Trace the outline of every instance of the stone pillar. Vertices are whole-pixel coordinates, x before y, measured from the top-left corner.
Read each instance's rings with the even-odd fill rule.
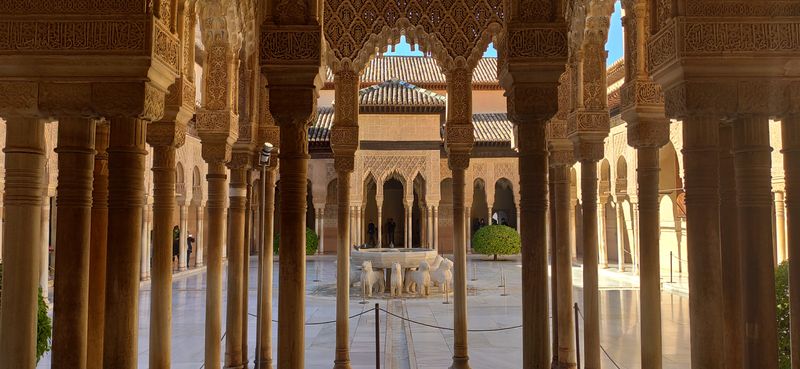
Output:
[[[257,346],[255,363],[257,369],[272,369],[272,295],[273,273],[273,228],[275,196],[275,170],[278,161],[273,152],[269,167],[262,170],[262,182],[264,186],[263,207],[263,240],[259,250],[260,258],[258,292],[258,318]]]
[[[553,169],[553,181],[555,196],[555,241],[557,272],[553,277],[559,280],[556,293],[558,304],[558,310],[552,314],[558,316],[558,360],[559,368],[571,369],[576,368],[576,359],[574,321],[572,290],[572,251],[570,245],[570,224],[569,220],[570,208],[569,180],[570,176],[569,166],[562,162]]]
[[[685,117],[683,125],[686,200],[687,212],[687,232],[689,272],[690,304],[690,320],[702,324],[691,324],[692,367],[716,369],[724,367],[724,361],[719,359],[719,354],[726,351],[723,344],[724,321],[722,269],[720,238],[719,137],[719,120],[712,116],[692,116]]]
[[[108,122],[103,121],[96,124],[95,139],[95,147],[96,153],[94,157],[92,196],[89,277],[88,314],[91,318],[87,320],[87,369],[101,369],[103,354],[105,303],[105,286],[108,218],[108,155],[106,151],[109,143],[109,126]]]
[[[722,355],[724,359],[724,368],[743,368],[744,340],[744,330],[742,306],[741,251],[738,234],[738,208],[736,202],[736,187],[733,148],[733,130],[731,124],[721,123],[719,129],[719,177],[720,209],[719,213],[720,221],[721,268],[722,272],[724,332],[723,337],[725,350]]]
[[[769,122],[768,117],[756,116],[742,116],[733,125],[734,157],[739,225],[739,239],[742,259],[748,261],[742,264],[743,309],[745,328],[744,367],[750,369],[774,369],[778,367],[778,361],[775,353],[778,349],[777,336],[776,304],[772,226],[771,157]]]
[[[617,229],[617,250],[620,260],[618,266],[619,271],[624,271],[624,264],[626,256],[625,251],[625,246],[627,238],[627,228],[624,210],[624,195],[619,192],[616,196],[616,212],[615,216]],[[636,262],[633,251],[631,252],[632,262],[634,265],[633,269],[635,269]],[[628,240],[630,245],[633,246],[633,240]]]
[[[600,155],[583,155],[587,152],[581,152],[581,185],[583,205],[583,258],[584,312],[585,320],[584,324],[586,368],[591,369],[600,369],[600,339],[598,273],[598,256],[597,201],[596,197],[597,191],[597,160],[602,157],[602,143],[599,143],[599,150],[591,148],[587,151],[598,153]]]
[[[558,278],[558,266],[556,262],[556,241],[555,204],[554,171],[552,167],[548,170],[548,204],[546,221],[547,231],[547,240],[549,256],[550,276],[550,286],[549,295],[551,306],[550,305],[551,327],[551,341],[552,367],[556,368],[558,364],[558,345],[559,339],[558,337],[560,328],[558,322],[558,299],[557,294],[559,281]]]
[[[144,172],[146,165],[146,134],[147,122],[138,118],[112,117],[108,150],[109,156],[109,200],[108,235],[114,239],[114,252],[107,253],[106,295],[103,366],[108,369],[132,369],[137,367],[138,351],[135,339],[138,331],[139,273],[139,262],[141,242],[141,211],[144,204]]]
[[[146,281],[150,278],[148,266],[149,266],[149,256],[147,231],[148,231],[147,219],[148,215],[147,204],[147,195],[145,195],[144,205],[141,211],[142,220],[142,224],[140,229],[141,235],[141,243],[140,266],[140,281]]]
[[[244,264],[245,232],[247,189],[247,173],[250,165],[251,153],[234,152],[232,159],[229,165],[231,177],[230,181],[229,204],[229,244],[227,280],[226,340],[225,351],[225,368],[239,369],[243,368],[242,357],[242,310],[244,288],[243,273]]]
[[[383,247],[382,236],[382,206],[378,205],[377,210],[377,218],[378,222],[377,227],[377,247]],[[382,201],[378,201],[378,204],[382,203]]]
[[[49,254],[50,242],[49,238],[50,234],[50,222],[51,214],[50,198],[47,194],[48,190],[45,186],[44,195],[42,201],[42,205],[40,219],[41,224],[40,227],[41,237],[40,235],[41,242],[39,246],[41,249],[41,255],[39,271],[39,288],[42,290],[44,299],[48,301],[47,293],[49,285]]]
[[[205,248],[204,230],[204,226],[207,220],[204,209],[203,205],[198,205],[196,209],[196,227],[197,231],[195,236],[196,254],[196,267],[202,267],[204,264],[204,259],[203,259]]]
[[[606,209],[605,205],[607,202],[607,196],[600,195],[599,199],[596,206],[598,212],[597,217],[599,261],[599,267],[604,269],[608,268],[608,249],[606,239]],[[618,267],[620,271],[624,271],[624,267],[622,262],[619,262]]]
[[[59,226],[63,228],[56,236],[56,247],[58,251],[55,268],[56,272],[53,338],[53,368],[82,368],[86,366],[87,345],[89,277],[89,256],[90,252],[92,188],[94,163],[95,120],[87,118],[61,118],[58,127],[58,145],[56,149],[59,163],[57,197]],[[49,220],[49,213],[42,217]],[[42,293],[47,292],[46,283]]]
[[[522,232],[521,231],[521,216],[520,207],[518,204],[516,207],[517,221],[517,223],[516,224],[518,233]]]
[[[405,248],[413,248],[412,225],[412,213],[413,205],[409,202],[406,206],[406,216],[405,223]]]
[[[637,198],[631,198],[632,214],[632,220],[631,218],[633,233],[633,239],[631,243],[632,271],[633,275],[639,275],[640,261],[640,249],[638,241],[640,237],[639,236],[639,212],[639,203]]]
[[[800,115],[794,115],[784,119],[782,123],[782,132],[785,179],[787,233],[786,238],[789,260],[800,260]],[[791,343],[792,363],[800,363],[800,293],[790,293],[791,315]],[[790,286],[800,286],[800,267],[795,263],[790,263]]]
[[[439,247],[439,206],[434,206],[433,208],[432,206],[433,212],[433,217],[432,217],[434,233],[433,231],[433,248],[438,251]]]
[[[227,177],[227,172],[224,159],[207,157],[208,169],[207,179],[208,183],[208,198],[207,203],[208,225],[206,243],[207,287],[206,300],[205,333],[205,367],[209,369],[220,369],[220,344],[222,332],[221,323],[222,283],[222,251],[224,243],[225,208],[227,193],[226,181]]]
[[[426,211],[427,229],[427,247],[434,248],[433,213],[433,206],[428,206]]]
[[[784,193],[780,191],[773,192],[775,213],[775,217],[777,257],[777,262],[780,263],[788,259],[788,253],[786,239],[786,223],[785,210]]]
[[[185,202],[187,200],[183,199],[183,200],[179,206],[179,226],[180,230],[179,234],[179,248],[178,267],[178,271],[185,271],[187,268],[187,251],[188,245],[187,241],[188,237],[188,207]]]
[[[241,327],[241,357],[240,361],[243,368],[248,368],[248,351],[247,347],[248,335],[248,330],[249,292],[249,274],[250,256],[252,241],[252,214],[251,210],[253,174],[251,168],[247,167],[245,179],[246,187],[244,227],[244,235],[242,251],[242,271],[241,294],[241,315],[239,323]],[[248,152],[248,155],[252,161],[253,156],[252,152]]]
[[[472,235],[471,224],[471,207],[466,207],[465,212],[465,233],[466,247],[469,253],[470,252],[471,252],[472,247],[471,242]]]
[[[0,322],[0,331],[14,333],[0,335],[0,369],[34,369],[36,364],[37,320],[37,292],[41,253],[41,249],[35,246],[41,243],[40,221],[45,171],[45,121],[35,118],[8,117],[6,123],[5,164],[5,182],[4,203],[5,219],[3,237],[3,280],[16,282],[4,284]]]

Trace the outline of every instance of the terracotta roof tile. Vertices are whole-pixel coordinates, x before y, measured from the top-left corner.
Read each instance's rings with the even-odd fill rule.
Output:
[[[359,90],[361,112],[374,112],[378,111],[385,112],[402,112],[407,111],[411,108],[416,108],[415,111],[419,112],[419,108],[430,108],[424,111],[443,111],[446,106],[446,97],[431,91],[416,86],[407,82],[397,79],[393,79]]]
[[[414,56],[381,56],[372,59],[361,76],[361,84],[370,85],[393,79],[400,79],[418,85],[428,87],[433,85],[443,87],[446,83],[445,77],[433,58]],[[480,60],[473,73],[473,85],[491,86],[499,88],[497,77],[497,58],[485,57]],[[333,84],[333,73],[328,69],[326,83]]]

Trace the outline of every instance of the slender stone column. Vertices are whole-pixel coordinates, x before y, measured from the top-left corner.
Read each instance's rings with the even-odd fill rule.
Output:
[[[744,116],[737,120],[733,125],[735,175],[736,179],[739,226],[739,237],[742,259],[748,261],[742,264],[743,309],[745,326],[744,369],[774,369],[778,367],[777,353],[777,327],[773,245],[772,232],[771,154],[769,127],[769,118],[758,116]]]
[[[723,345],[724,320],[722,271],[720,240],[720,231],[719,154],[719,119],[707,116],[687,116],[683,122],[686,201],[687,207],[687,232],[689,272],[690,304],[690,320],[696,323],[690,326],[691,342],[692,367],[700,368],[719,369],[724,368],[724,361],[719,359],[719,354],[726,351]]]
[[[229,244],[227,280],[226,340],[225,351],[225,368],[239,369],[243,367],[242,358],[242,318],[243,289],[244,283],[243,278],[245,238],[246,204],[247,198],[247,174],[251,154],[235,152],[229,165],[231,175],[229,198]]]
[[[780,191],[773,192],[775,213],[775,217],[777,256],[777,262],[780,263],[788,259],[786,237],[786,223],[785,210],[784,193]]]
[[[34,369],[36,364],[37,312],[37,292],[41,253],[41,249],[35,246],[41,243],[40,221],[45,170],[45,121],[35,118],[21,118],[11,117],[6,120],[5,167],[5,219],[3,237],[3,279],[15,283],[6,283],[3,288],[3,294],[0,318],[0,332],[14,332],[0,335],[0,369]]]
[[[624,210],[624,195],[620,193],[616,197],[616,203],[615,214],[617,234],[616,236],[617,242],[617,250],[620,260],[619,266],[620,270],[624,270],[624,262],[626,257],[625,250],[627,228]],[[631,246],[633,244],[633,240],[629,240]],[[632,254],[632,262],[636,263]]]
[[[145,196],[145,204],[142,210],[142,226],[141,228],[142,236],[141,264],[140,269],[141,280],[145,281],[150,279],[151,270],[150,265],[151,254],[150,239],[149,235],[151,227],[151,219],[150,221],[151,214],[150,205],[146,203],[148,202],[147,196]]]
[[[339,236],[337,242],[337,289],[336,312],[336,352],[334,368],[350,368],[349,347],[349,294],[350,246],[349,237],[344,237],[340,235],[348,235],[347,230],[349,226],[349,212],[341,210],[347,208],[350,200],[349,191],[351,175],[351,171],[343,170],[337,172],[338,183],[337,200],[339,210],[337,214],[337,225]]]
[[[56,272],[53,337],[53,368],[82,368],[86,366],[87,345],[89,277],[89,262],[91,230],[91,201],[94,164],[95,120],[87,118],[60,118],[58,129],[58,146],[56,150],[59,162],[57,198],[59,224],[62,228],[62,232],[57,232],[56,247],[59,251],[56,260]]]
[[[551,326],[551,340],[552,367],[557,368],[558,358],[559,353],[558,348],[560,328],[558,322],[559,317],[558,312],[558,299],[557,294],[559,281],[558,278],[558,266],[556,262],[556,248],[555,197],[554,169],[551,167],[548,172],[548,202],[547,217],[546,221],[547,225],[547,240],[549,253],[550,277],[550,288],[549,295],[551,304],[550,313],[552,325]]]
[[[538,285],[543,286],[547,284],[547,242],[546,238],[547,228],[546,222],[547,204],[547,175],[548,171],[547,146],[545,131],[546,121],[535,119],[517,122],[520,139],[520,156],[519,165],[520,185],[521,237],[523,246],[522,253],[522,283],[526,286]],[[552,357],[550,351],[548,298],[546,293],[536,293],[529,289],[523,289],[522,298],[523,314],[523,368],[548,368]]]
[[[87,320],[87,369],[102,369],[104,317],[105,313],[105,287],[108,215],[108,155],[106,151],[109,143],[109,123],[104,121],[96,124],[95,141],[95,147],[96,153],[94,157],[92,197],[89,275],[88,315],[92,318]]]
[[[517,230],[519,234],[521,231],[521,216],[520,207],[518,204],[516,207],[517,221],[516,226],[517,224]]]
[[[259,293],[258,316],[258,347],[256,351],[256,369],[272,369],[272,295],[273,273],[273,230],[275,191],[275,172],[277,157],[271,157],[270,166],[262,171],[263,175],[262,182],[264,186],[263,207],[263,241],[259,249],[260,260],[259,271],[260,276],[258,289]]]
[[[406,232],[406,238],[405,242],[406,248],[412,248],[413,246],[412,227],[413,229],[412,218],[412,213],[413,205],[410,203],[406,205],[407,212],[406,213],[406,222],[405,220],[406,228],[405,226]]]
[[[586,348],[585,353],[587,369],[600,369],[600,339],[598,273],[598,254],[597,203],[596,195],[597,191],[597,161],[590,157],[581,157],[581,182],[583,201],[583,278],[584,308],[585,324],[584,322]]]
[[[464,221],[465,207],[464,209],[465,175],[466,165],[459,165],[459,159],[450,158],[453,177],[453,232],[454,243],[453,247],[454,257],[454,298],[455,302],[454,311],[454,318],[455,330],[453,363],[450,369],[468,368],[467,327],[466,284],[466,244],[464,238]]]
[[[596,204],[598,213],[597,215],[598,229],[598,239],[599,261],[599,266],[604,269],[608,268],[608,248],[606,234],[606,205],[608,197],[604,195],[600,195],[600,198]],[[624,271],[623,259],[620,255],[619,259],[618,268],[620,271]]]
[[[471,242],[472,235],[471,226],[471,207],[466,207],[465,212],[465,228],[464,226],[465,233],[466,247],[469,253],[470,252],[471,252],[472,247]]]
[[[180,227],[179,236],[179,248],[178,267],[178,271],[185,271],[187,268],[187,251],[188,245],[187,241],[188,237],[188,207],[185,202],[187,200],[183,199],[183,200],[179,206],[179,229]]]
[[[45,186],[40,218],[41,226],[40,224],[41,240],[40,245],[42,258],[41,256],[39,271],[39,287],[43,292],[43,296],[46,301],[48,299],[46,291],[48,291],[49,283],[49,254],[50,242],[49,238],[50,234],[50,222],[51,214],[50,198],[47,193],[48,191],[47,186]]]
[[[782,132],[785,179],[787,235],[786,237],[789,260],[800,260],[800,115],[794,115],[784,119],[782,123]],[[796,293],[797,289],[793,289],[794,293],[790,292],[791,316],[791,343],[792,363],[800,363],[800,293]],[[790,286],[800,286],[800,268],[797,263],[790,263]]]
[[[377,227],[377,244],[378,248],[383,247],[382,236],[382,206],[379,205],[377,208],[377,218],[378,222]],[[381,201],[378,201],[378,204],[382,203],[382,199]]]
[[[643,367],[658,369],[662,367],[661,295],[660,265],[660,229],[659,182],[659,146],[641,146],[637,148],[637,178],[641,221],[639,225],[641,266],[640,288],[641,318],[641,351]]]
[[[427,247],[434,248],[434,244],[433,219],[433,206],[428,206],[426,211],[427,225]]]
[[[433,234],[433,241],[434,249],[438,251],[439,247],[439,206],[435,206],[431,209],[433,209],[433,220],[432,218],[434,231]]]
[[[570,225],[569,218],[570,210],[569,177],[570,173],[567,164],[554,167],[553,177],[555,196],[555,233],[557,274],[558,284],[557,289],[558,311],[553,313],[558,316],[559,323],[558,328],[558,352],[559,368],[571,369],[576,367],[574,321],[572,291],[572,251],[570,245]]]
[[[196,267],[200,267],[204,266],[204,258],[203,258],[205,249],[204,226],[207,220],[204,209],[203,205],[197,205],[196,215],[196,227],[197,231],[195,236],[196,254]]]
[[[227,191],[226,181],[227,177],[227,172],[224,161],[217,159],[207,158],[208,168],[207,180],[208,184],[208,198],[207,202],[208,224],[208,231],[206,243],[207,285],[205,327],[205,367],[209,369],[220,369],[221,318],[222,288],[222,252],[224,241],[225,210]]]
[[[137,336],[138,328],[139,276],[139,262],[141,242],[141,210],[144,204],[144,172],[146,165],[146,121],[137,118],[115,117],[111,119],[111,129],[108,152],[109,156],[109,204],[108,233],[109,241],[113,241],[114,252],[107,253],[106,297],[103,364],[105,369],[132,369],[137,367],[138,357]]]
[[[724,318],[724,332],[723,337],[725,350],[723,354],[725,368],[743,368],[744,340],[744,330],[742,306],[741,253],[738,234],[738,208],[736,202],[736,187],[733,148],[733,130],[731,124],[721,123],[719,129],[719,145],[720,227],[721,262],[724,306],[723,314]]]
[[[246,168],[246,192],[244,242],[242,250],[242,260],[241,315],[240,321],[241,327],[241,359],[242,367],[246,369],[248,366],[248,345],[247,347],[248,335],[249,287],[249,273],[250,257],[253,231],[252,226],[253,222],[251,208],[251,203],[253,195],[252,189],[253,177],[252,169]],[[252,153],[247,154],[252,158]]]

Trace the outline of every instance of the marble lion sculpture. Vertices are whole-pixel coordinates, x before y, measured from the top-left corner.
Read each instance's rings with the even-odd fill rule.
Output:
[[[434,286],[442,286],[443,290],[445,285],[447,286],[447,290],[451,290],[452,280],[453,276],[452,272],[453,266],[453,262],[448,259],[444,259],[439,268],[431,273],[431,280]]]
[[[371,297],[373,290],[376,286],[376,291],[380,293],[385,292],[385,283],[384,274],[379,271],[373,271],[372,264],[370,261],[364,261],[362,265],[361,280],[362,293],[366,296]]]
[[[399,263],[396,262],[392,264],[391,281],[390,294],[394,297],[402,295],[403,289],[403,269]]]
[[[430,282],[431,284],[430,268],[429,264],[423,260],[420,264],[418,270],[410,270],[406,273],[405,280],[405,284],[404,288],[407,293],[416,293],[420,296],[428,296],[430,293]]]
[[[439,268],[441,264],[444,259],[441,255],[437,255],[433,263],[433,264],[430,265],[430,272],[432,273],[438,269],[440,269]]]
[[[352,287],[357,283],[361,281],[361,276],[362,272],[361,267],[351,264],[350,268],[349,277],[349,286]]]

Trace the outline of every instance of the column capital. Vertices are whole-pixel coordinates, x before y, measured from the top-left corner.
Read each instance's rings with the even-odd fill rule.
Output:
[[[506,92],[507,98],[507,108],[509,119],[516,124],[540,124],[545,122],[552,118],[559,110],[559,93],[558,82],[554,82],[550,83],[516,83]]]
[[[593,162],[595,163],[604,158],[604,144],[602,140],[589,139],[577,137],[579,138],[573,138],[575,160],[582,162]]]
[[[669,121],[665,118],[655,120],[643,119],[628,123],[628,144],[635,148],[659,148],[667,144],[670,140],[669,125]]]

